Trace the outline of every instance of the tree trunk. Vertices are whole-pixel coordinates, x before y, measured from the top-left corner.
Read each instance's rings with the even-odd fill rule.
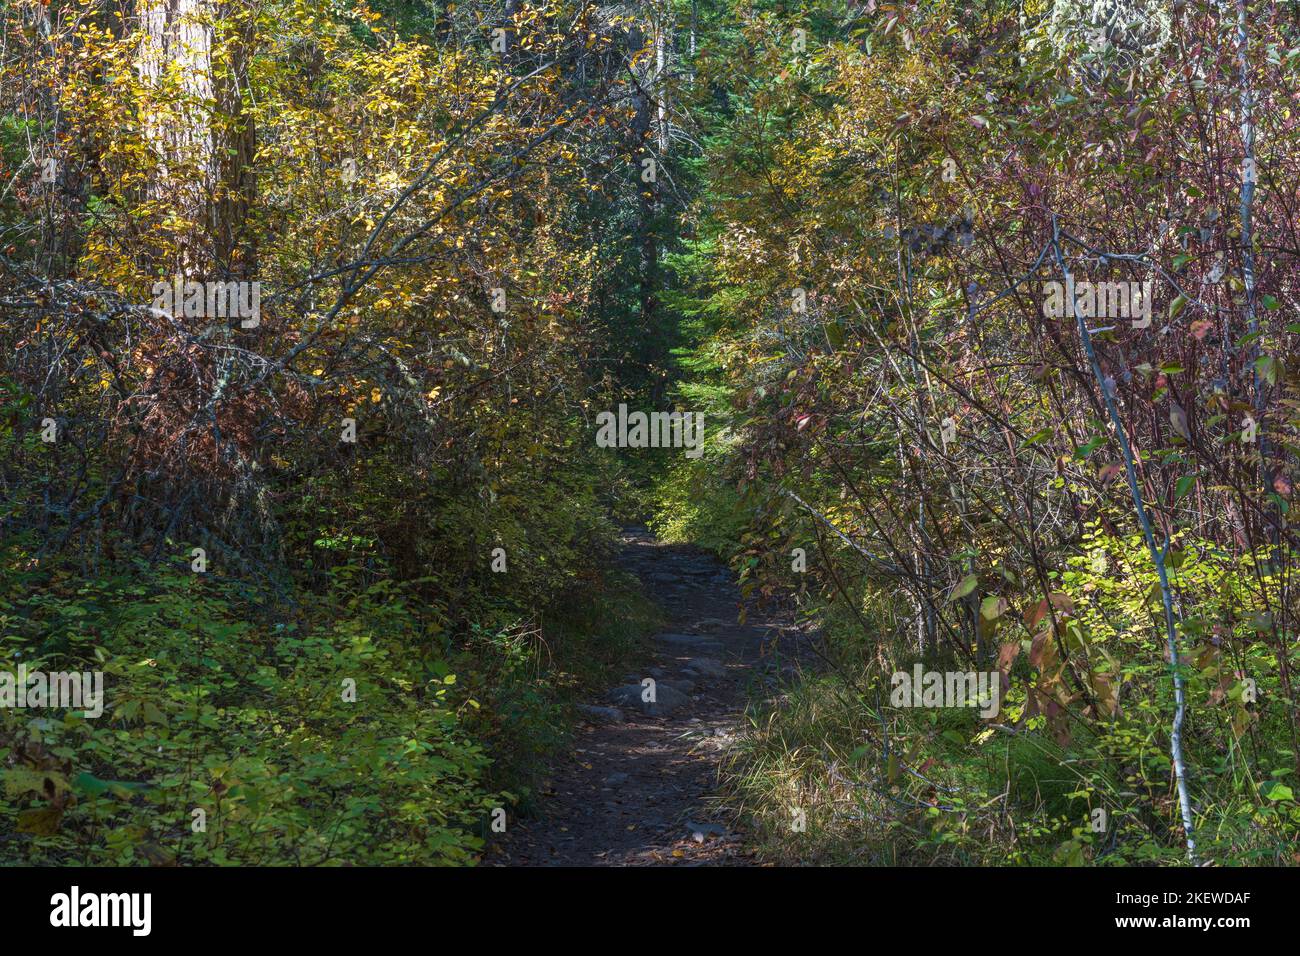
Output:
[[[136,68],[143,81],[158,89],[177,76],[176,102],[171,109],[146,116],[146,138],[160,159],[158,170],[148,187],[151,198],[176,204],[178,213],[195,226],[180,242],[172,267],[185,276],[249,277],[255,270],[255,252],[243,229],[256,189],[251,169],[255,137],[254,124],[242,105],[252,44],[252,19],[240,5],[228,9],[212,0],[141,0],[138,12],[141,40]],[[213,69],[212,52],[216,31],[236,22],[240,40],[232,44],[228,65],[218,73]],[[213,111],[234,122],[213,123]]]

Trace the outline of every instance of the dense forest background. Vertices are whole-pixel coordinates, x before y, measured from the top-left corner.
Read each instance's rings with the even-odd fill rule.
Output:
[[[612,560],[619,525],[644,520],[664,539],[709,547],[731,563],[751,600],[791,603],[818,634],[815,666],[752,705],[750,730],[726,758],[720,790],[764,860],[825,863],[1286,864],[1297,862],[1297,601],[1289,507],[1299,469],[1300,5],[1289,2],[1138,0],[652,0],[629,3],[394,0],[0,0],[0,655],[6,667],[105,674],[105,715],[0,708],[0,861],[52,864],[475,863],[490,850],[494,817],[537,812],[539,779],[571,728],[575,695],[608,677],[660,623],[661,611]],[[704,454],[596,447],[595,419],[618,405],[704,414]],[[1002,711],[895,705],[891,675],[925,669],[997,672]],[[257,313],[215,315],[183,304],[187,282],[259,289]]]

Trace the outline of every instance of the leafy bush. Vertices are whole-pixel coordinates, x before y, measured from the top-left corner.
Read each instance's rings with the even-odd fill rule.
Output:
[[[37,633],[68,634],[65,647],[23,659],[29,669],[103,671],[107,706],[98,720],[62,712],[0,710],[0,765],[5,784],[0,816],[7,834],[0,855],[9,862],[111,864],[151,863],[460,864],[472,861],[482,844],[476,829],[502,797],[489,794],[482,783],[488,756],[463,730],[461,712],[478,704],[455,696],[456,681],[406,590],[386,581],[358,584],[354,575],[336,573],[327,592],[292,608],[255,603],[236,586],[213,583],[186,571],[152,575],[139,571],[61,590],[53,579],[37,595],[25,589],[32,575],[7,577],[3,600],[4,652],[11,662]],[[195,831],[200,810],[206,829]]]

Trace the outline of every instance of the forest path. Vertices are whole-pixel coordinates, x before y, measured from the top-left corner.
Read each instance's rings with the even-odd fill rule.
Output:
[[[582,706],[583,718],[568,751],[553,763],[536,817],[511,820],[501,851],[491,862],[509,866],[584,865],[746,865],[751,862],[742,836],[715,801],[721,755],[735,740],[748,698],[766,695],[778,677],[776,670],[796,646],[797,630],[751,608],[745,624],[736,623],[742,600],[733,573],[710,554],[692,547],[661,544],[644,528],[624,531],[619,563],[639,578],[648,596],[663,607],[670,625],[649,640],[651,654],[604,699]],[[654,679],[655,703],[643,702],[645,678]]]

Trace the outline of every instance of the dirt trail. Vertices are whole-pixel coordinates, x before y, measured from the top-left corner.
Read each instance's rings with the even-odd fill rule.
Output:
[[[647,595],[664,608],[670,624],[651,640],[652,654],[634,674],[632,668],[610,696],[586,705],[570,751],[554,763],[537,817],[512,820],[494,864],[512,866],[579,865],[748,865],[750,861],[740,832],[712,803],[721,753],[734,741],[748,695],[774,684],[776,663],[790,653],[797,636],[793,628],[750,611],[746,625],[736,623],[741,598],[732,573],[712,556],[693,548],[660,544],[643,528],[625,531],[619,563],[639,577]],[[655,703],[643,702],[645,678],[654,680]]]

